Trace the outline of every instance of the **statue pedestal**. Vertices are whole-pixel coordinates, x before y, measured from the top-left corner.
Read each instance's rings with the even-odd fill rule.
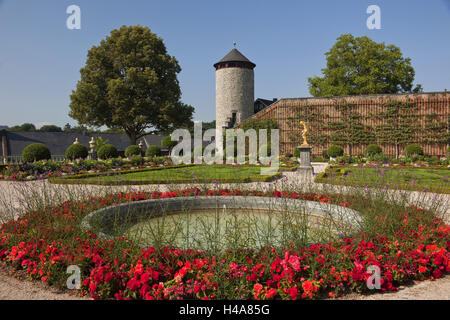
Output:
[[[88,154],[88,159],[91,160],[97,160],[97,153],[94,151],[89,151]]]
[[[297,170],[297,172],[301,172],[313,174],[314,170],[311,164],[311,151],[312,147],[310,146],[300,146],[296,148],[298,148],[300,152],[300,156],[298,159],[300,165]]]

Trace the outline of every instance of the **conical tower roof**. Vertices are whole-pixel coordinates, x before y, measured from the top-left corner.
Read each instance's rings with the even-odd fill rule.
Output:
[[[214,65],[214,67],[218,68],[217,67],[219,64],[231,62],[243,62],[248,63],[253,69],[256,65],[254,63],[249,60],[239,51],[235,48],[233,48],[227,55]]]

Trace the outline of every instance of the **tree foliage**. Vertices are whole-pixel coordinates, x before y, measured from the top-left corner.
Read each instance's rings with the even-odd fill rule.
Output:
[[[21,125],[17,125],[9,128],[7,130],[11,132],[35,132],[36,130],[36,128],[34,124],[30,123],[25,123]]]
[[[81,124],[98,127],[105,125],[109,128],[125,130],[133,145],[138,138],[145,134],[146,129],[152,128],[156,131],[162,131],[188,123],[192,120],[193,107],[183,104],[180,100],[181,93],[177,76],[181,69],[176,59],[168,54],[162,39],[145,27],[139,26],[123,26],[119,29],[112,30],[110,35],[89,50],[86,65],[80,70],[81,78],[71,95],[70,116],[75,119]]]
[[[387,94],[409,92],[418,92],[422,91],[421,85],[416,86],[413,90],[413,84],[415,72],[412,66],[410,58],[404,58],[400,49],[393,45],[386,45],[383,43],[377,43],[366,36],[360,37],[355,37],[350,34],[344,34],[337,38],[337,41],[329,51],[325,53],[327,64],[326,68],[322,69],[323,77],[318,77],[308,78],[310,95],[321,97],[342,96],[351,95],[374,94]]]
[[[44,132],[61,132],[63,131],[61,127],[54,125],[44,125],[37,131]]]

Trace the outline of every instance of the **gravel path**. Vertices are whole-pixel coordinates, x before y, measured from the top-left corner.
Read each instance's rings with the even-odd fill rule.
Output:
[[[75,294],[71,294],[59,291],[39,281],[31,281],[27,279],[23,279],[23,275],[13,274],[0,267],[0,300],[90,300],[89,298],[76,296]]]
[[[68,185],[66,186],[52,185],[44,181],[35,181],[23,183],[0,181],[0,222],[16,218],[27,209],[24,204],[32,199],[37,199],[44,196],[47,201],[55,201],[55,203],[72,198],[85,197],[91,195],[96,195],[102,192],[140,190],[158,190],[165,191],[171,189],[166,185],[133,186],[117,187]],[[64,292],[59,292],[42,283],[24,279],[19,275],[20,280],[12,275],[0,266],[0,300],[60,300],[89,299]],[[401,287],[398,293],[390,293],[365,295],[351,294],[342,298],[346,300],[409,300],[413,299],[440,300],[450,300],[450,276],[448,275],[439,280],[417,282],[411,286]],[[220,187],[235,187],[243,189],[262,188],[273,188],[289,190],[290,185],[305,186],[305,190],[313,190],[317,192],[344,191],[347,187],[317,184],[313,183],[310,178],[301,175],[295,172],[287,172],[282,179],[273,183],[249,183],[244,185],[224,185]],[[411,203],[419,203],[424,207],[432,207],[437,203],[441,203],[439,209],[447,222],[450,222],[450,196],[418,192],[398,191],[390,191],[394,196],[407,197]],[[324,164],[314,164],[315,172],[319,173],[325,169]],[[177,185],[178,188],[192,187],[194,185]],[[208,187],[214,188],[214,184]]]

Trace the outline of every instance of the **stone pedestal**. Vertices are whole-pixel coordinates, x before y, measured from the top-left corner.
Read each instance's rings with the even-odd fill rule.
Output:
[[[91,150],[91,151],[88,152],[88,159],[91,160],[97,160],[97,154],[96,152]]]
[[[311,173],[312,175],[314,172],[314,170],[311,164],[311,151],[312,147],[310,146],[300,146],[296,148],[298,148],[300,152],[300,156],[298,159],[300,165],[297,170],[299,172]]]

